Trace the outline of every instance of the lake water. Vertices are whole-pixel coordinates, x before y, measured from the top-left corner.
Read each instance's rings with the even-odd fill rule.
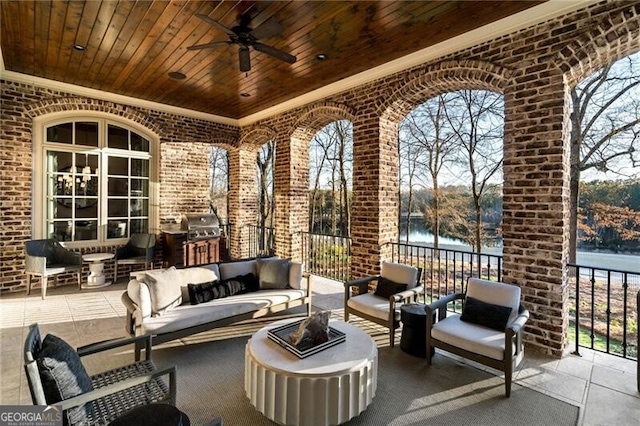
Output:
[[[582,266],[634,272],[640,273],[640,255],[633,255],[609,253],[577,251],[577,264]],[[434,240],[433,234],[427,231],[423,227],[412,225],[412,229],[409,235],[409,244],[423,245],[432,245]],[[444,237],[440,236],[440,248],[444,249],[473,251],[471,247],[461,240]],[[482,251],[487,254],[502,255],[502,247],[484,247]],[[404,244],[406,236],[406,232],[401,232],[400,237],[400,242]]]

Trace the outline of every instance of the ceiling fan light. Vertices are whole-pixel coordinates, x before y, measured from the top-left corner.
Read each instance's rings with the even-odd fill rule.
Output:
[[[240,71],[243,72],[247,72],[251,70],[250,58],[250,54],[249,49],[247,46],[241,46],[239,50],[239,63]]]
[[[182,80],[186,78],[186,75],[180,72],[175,72],[169,72],[168,75],[171,78],[178,80]]]

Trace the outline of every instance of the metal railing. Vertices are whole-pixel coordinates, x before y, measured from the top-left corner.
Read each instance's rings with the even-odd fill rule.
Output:
[[[451,293],[458,292],[464,292],[467,279],[471,277],[475,277],[500,281],[502,276],[502,256],[493,254],[478,253],[462,250],[455,250],[400,243],[386,243],[392,247],[392,261],[411,265],[422,268],[422,283],[425,288],[425,297],[429,300],[434,300]]]
[[[248,236],[248,245],[249,257],[269,256],[275,254],[275,232],[274,228],[268,227],[262,227],[254,225],[246,225]]]
[[[580,346],[622,357],[638,359],[638,309],[637,302],[634,297],[640,289],[640,273],[627,271],[568,264],[570,283],[572,289],[569,301],[570,320],[573,325],[576,353],[578,355]]]
[[[350,256],[351,238],[342,236],[325,234],[317,234],[306,232],[300,232],[302,243],[302,259],[305,265],[305,270],[313,274],[340,281],[346,281],[350,279]]]

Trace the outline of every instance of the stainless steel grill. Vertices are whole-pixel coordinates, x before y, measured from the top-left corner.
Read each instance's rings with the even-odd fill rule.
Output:
[[[192,241],[200,240],[219,237],[220,233],[219,220],[216,214],[213,213],[209,214],[184,214],[181,223],[181,229],[187,232],[187,240]]]

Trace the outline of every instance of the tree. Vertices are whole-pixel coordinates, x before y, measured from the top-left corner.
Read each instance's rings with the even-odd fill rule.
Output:
[[[570,246],[569,261],[575,264],[578,233],[578,203],[580,195],[580,179],[583,172],[594,169],[600,172],[629,177],[633,173],[632,168],[640,164],[640,155],[637,150],[640,139],[640,52],[607,66],[596,72],[571,90],[572,111],[571,116],[570,151]]]
[[[441,95],[422,104],[409,114],[401,124],[404,130],[401,145],[405,147],[404,154],[400,159],[408,164],[407,172],[409,192],[407,223],[407,243],[409,238],[413,180],[420,180],[424,171],[430,180],[432,191],[432,195],[429,206],[425,206],[425,214],[429,216],[428,220],[432,225],[432,232],[434,236],[434,247],[438,249],[441,226],[440,222],[442,194],[440,188],[439,177],[445,166],[450,163],[457,148],[452,141],[456,134],[448,127],[445,119],[446,95]]]
[[[258,227],[260,232],[259,245],[260,250],[268,247],[266,239],[267,237],[266,228],[273,228],[274,211],[275,207],[273,197],[273,177],[275,158],[275,143],[271,140],[262,146],[256,155],[256,163],[257,179],[259,187],[258,202]]]
[[[310,232],[326,232],[348,236],[350,225],[350,209],[352,146],[352,126],[350,121],[334,121],[323,128],[312,138],[310,146],[310,203],[309,228]],[[327,218],[329,219],[328,228],[324,222]]]
[[[452,92],[446,103],[445,114],[449,125],[456,136],[456,142],[459,147],[459,155],[456,162],[466,169],[466,175],[470,180],[470,187],[473,199],[474,227],[471,246],[480,254],[484,238],[482,220],[482,198],[488,189],[497,184],[502,170],[502,161],[504,110],[503,97],[499,94],[487,91],[475,90],[463,90],[456,92]]]
[[[210,207],[211,211],[216,213],[220,218],[225,220],[228,218],[227,205],[228,181],[228,158],[226,149],[218,147],[212,147],[210,152],[209,163],[211,184],[210,189]]]

